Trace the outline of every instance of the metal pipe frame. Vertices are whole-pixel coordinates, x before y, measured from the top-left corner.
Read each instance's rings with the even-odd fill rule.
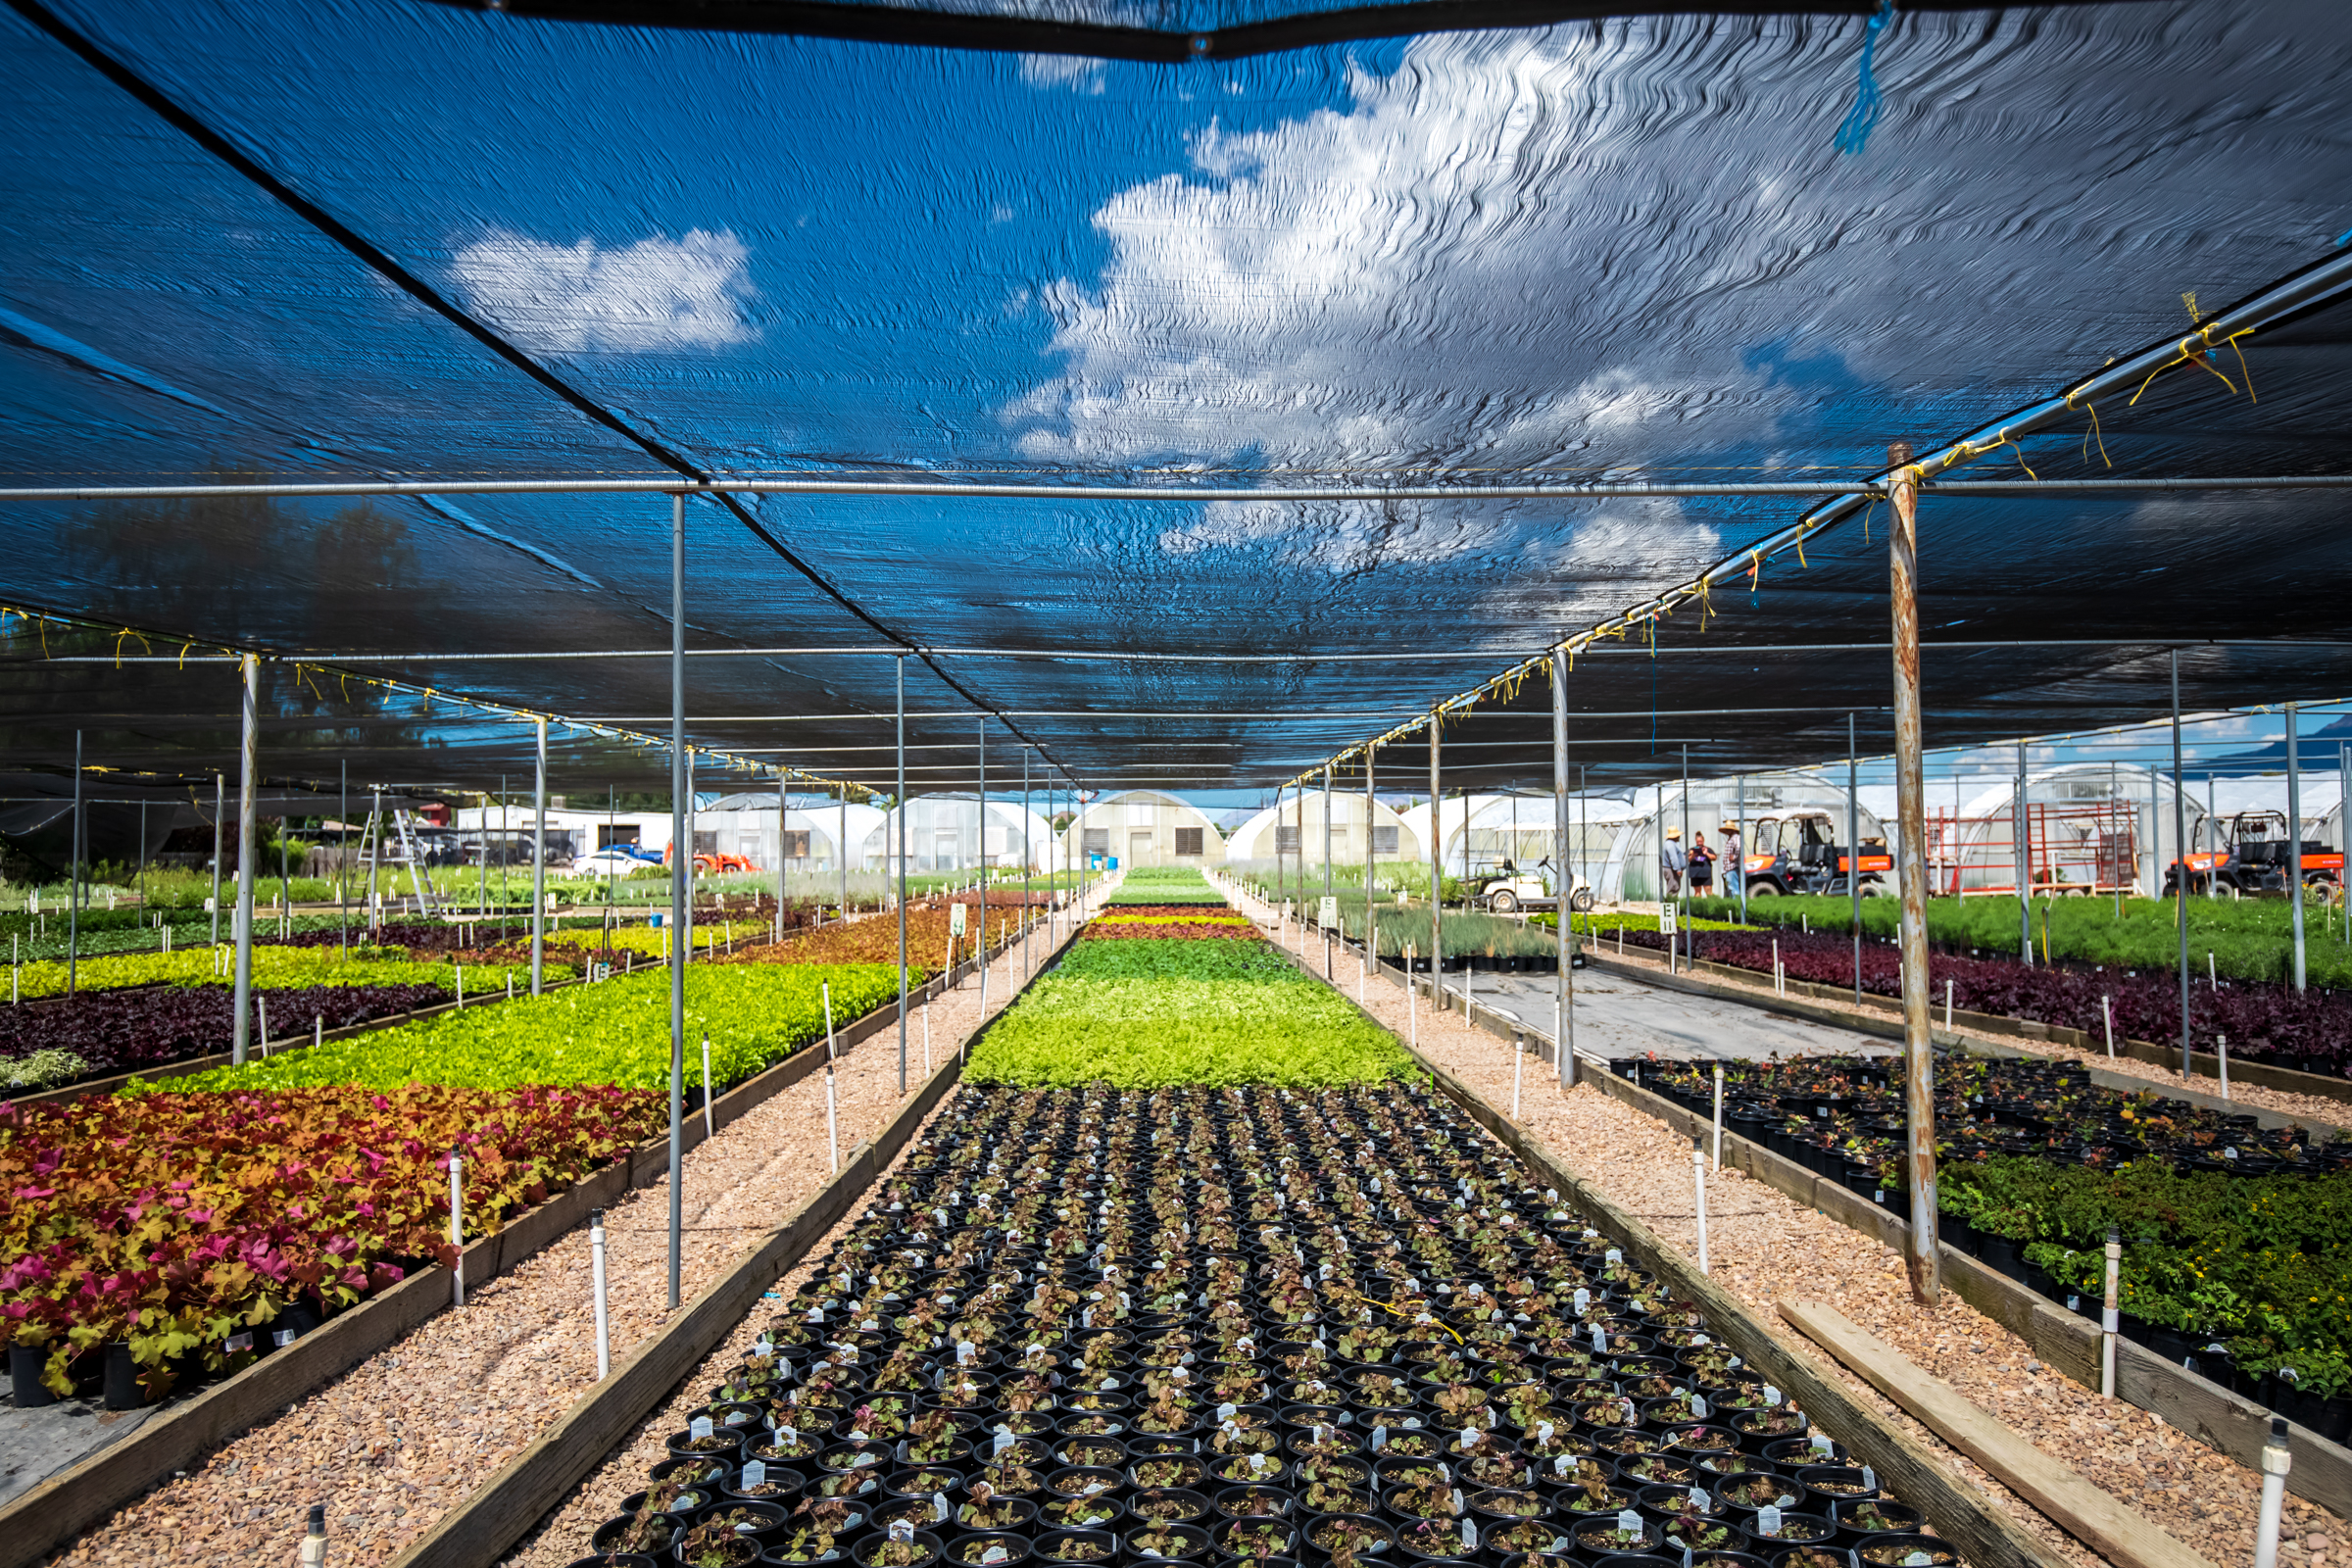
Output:
[[[1553,796],[1556,845],[1554,874],[1557,951],[1554,1044],[1556,1076],[1562,1091],[1575,1087],[1578,1073],[1574,1046],[1573,983],[1573,917],[1574,876],[1570,869],[1571,812],[1568,785],[1569,730],[1566,691],[1566,655],[1564,649],[1555,653],[1551,669]]]
[[[1888,447],[1888,464],[1898,474],[1892,504],[1893,525],[1889,533],[1889,595],[1896,723],[1900,980],[1904,1033],[1906,1153],[1910,1212],[1905,1244],[1907,1271],[1916,1302],[1933,1308],[1940,1300],[1934,1107],[1934,1067],[1927,915],[1926,822],[1924,768],[1924,710],[1919,644],[1917,489],[1903,472],[1912,451],[1906,443]],[[1860,853],[1858,842],[1852,846],[1857,902]]]
[[[1123,485],[879,480],[843,478],[733,479],[350,480],[266,483],[0,488],[0,502],[94,502],[233,498],[276,499],[478,495],[756,495],[1034,501],[1056,505],[1074,502],[1248,502],[1301,503],[1758,498],[1886,501],[1892,477],[1884,473],[1861,479],[1798,481],[1646,481],[1422,485]],[[2028,499],[2052,495],[2349,489],[2352,475],[2190,476],[1938,482],[1923,470],[1921,487],[1937,495]],[[2073,405],[2127,386],[2177,347],[2171,343],[2103,370],[2062,397],[2053,397],[1921,461],[1938,473],[2076,413]],[[2207,331],[2250,315],[2259,301],[2204,323]],[[2296,309],[2314,296],[2306,290],[2285,308]]]
[[[257,657],[249,654],[243,657],[241,691],[242,718],[240,758],[239,838],[237,852],[237,899],[232,935],[235,946],[233,991],[232,1063],[245,1064],[250,1045],[253,979],[252,928],[255,868],[253,843],[256,822],[255,796],[258,780],[258,728],[255,721],[258,709],[259,669]]]
[[[535,827],[532,861],[533,883],[533,907],[530,963],[531,996],[542,996],[546,927],[546,845],[548,795],[547,766],[547,722],[543,717],[535,722],[536,760],[535,781]]]
[[[667,1299],[671,1311],[681,1303],[683,1150],[682,1113],[685,1019],[685,966],[687,880],[692,860],[686,818],[688,782],[686,773],[684,639],[686,619],[685,585],[686,539],[684,495],[672,495],[671,545],[671,813],[670,897],[671,957],[669,983],[670,1053]]]

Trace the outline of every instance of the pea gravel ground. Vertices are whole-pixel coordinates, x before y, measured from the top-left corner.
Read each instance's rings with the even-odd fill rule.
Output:
[[[1728,1168],[1708,1178],[1710,1277],[1837,1377],[1853,1396],[1929,1447],[2033,1531],[2056,1555],[2086,1567],[2107,1561],[2062,1532],[1970,1460],[1778,1320],[1776,1302],[1791,1294],[1833,1305],[2216,1564],[2252,1559],[2260,1476],[2132,1406],[2105,1399],[2035,1361],[2025,1343],[1952,1295],[1934,1312],[1915,1306],[1895,1252]],[[1530,1056],[1522,1087],[1521,1119],[1570,1168],[1647,1223],[1667,1245],[1695,1255],[1695,1213],[1688,1138],[1587,1085],[1563,1094],[1543,1063]],[[1434,1014],[1424,998],[1418,1009],[1420,1050],[1504,1110],[1511,1104],[1512,1046],[1463,1024],[1458,1014]],[[2280,1560],[2312,1568],[2348,1558],[2346,1522],[2290,1494]],[[1367,1010],[1402,1035],[1408,1028],[1406,993],[1394,979],[1371,983]],[[1249,900],[1246,906],[1271,930],[1271,910]],[[1353,972],[1344,967],[1342,990],[1353,996]]]
[[[590,1388],[595,1372],[589,1235],[584,1225],[392,1347],[143,1497],[47,1559],[60,1566],[190,1564],[220,1568],[294,1561],[310,1504],[326,1504],[332,1562],[357,1568],[386,1563],[529,1443]],[[824,1117],[824,1074],[814,1073],[750,1112],[686,1156],[681,1294],[689,1299],[831,1177]],[[615,1363],[666,1324],[666,1181],[631,1194],[607,1211],[612,1353]],[[885,1032],[846,1054],[836,1073],[842,1152],[880,1130],[900,1104],[895,1033]],[[932,1041],[941,1057],[982,1022],[977,976],[930,1004]],[[991,965],[987,1012],[999,1012],[1024,980],[1018,945]],[[909,1085],[920,1083],[922,1011],[911,1016]],[[587,1554],[587,1530],[577,1530],[554,1563]],[[708,1385],[698,1374],[681,1396]],[[624,1464],[599,1477],[629,1475]]]

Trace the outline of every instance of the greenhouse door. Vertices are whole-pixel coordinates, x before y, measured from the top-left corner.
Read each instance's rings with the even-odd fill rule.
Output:
[[[1154,833],[1149,829],[1130,830],[1127,865],[1134,866],[1146,863],[1152,858],[1154,847]]]

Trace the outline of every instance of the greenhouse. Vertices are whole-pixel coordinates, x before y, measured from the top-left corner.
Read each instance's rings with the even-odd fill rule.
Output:
[[[1114,858],[1122,868],[1222,863],[1228,854],[1227,840],[1209,816],[1182,798],[1160,791],[1129,790],[1088,803],[1058,837],[1062,865],[1075,865],[1083,859],[1108,865]]]
[[[0,884],[11,996],[0,1015],[0,1568],[2328,1568],[2352,1547],[2352,924],[2342,782],[2351,773],[2352,209],[2343,154],[2352,9],[2301,0],[1102,4],[1102,0],[5,0],[0,322],[0,662],[8,669]]]

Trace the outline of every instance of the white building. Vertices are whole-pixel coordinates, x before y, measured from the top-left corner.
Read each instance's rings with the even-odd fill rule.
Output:
[[[1303,792],[1288,792],[1279,804],[1264,808],[1232,832],[1227,842],[1227,858],[1237,862],[1267,862],[1303,854],[1305,864],[1320,865],[1324,852],[1324,794],[1311,787]],[[1336,865],[1361,866],[1366,856],[1366,800],[1361,792],[1335,788],[1331,795],[1330,855]],[[1369,821],[1371,854],[1375,861],[1400,859],[1417,862],[1425,854],[1425,829],[1415,829],[1402,813],[1374,799]]]
[[[1121,868],[1221,864],[1228,857],[1228,841],[1205,813],[1172,794],[1141,788],[1117,793],[1090,803],[1061,834],[1060,851],[1065,856],[1115,858]]]
[[[890,813],[875,812],[875,823],[862,841],[863,866],[874,869],[894,867],[902,816],[906,823],[908,871],[936,871],[1018,867],[1025,861],[1037,871],[1054,869],[1055,838],[1045,818],[1014,802],[991,797],[983,804],[970,792],[917,796]]]

